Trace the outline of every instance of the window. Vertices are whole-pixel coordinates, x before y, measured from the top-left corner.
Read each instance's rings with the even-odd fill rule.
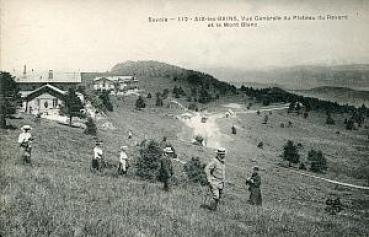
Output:
[[[44,103],[44,107],[47,108],[48,108],[48,102],[46,100]]]
[[[53,108],[57,108],[58,106],[58,100],[59,99],[55,98],[53,100]]]

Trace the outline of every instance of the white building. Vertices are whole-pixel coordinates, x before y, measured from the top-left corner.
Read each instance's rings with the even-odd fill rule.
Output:
[[[95,77],[93,86],[95,91],[110,91],[114,93],[130,91],[134,91],[139,89],[139,80],[138,80],[133,76],[101,76],[96,78]]]
[[[20,91],[22,102],[22,106],[21,104],[20,112],[24,112],[34,114],[38,114],[55,115],[59,114],[62,106],[64,106],[66,95],[67,97],[67,92],[49,84],[46,84],[32,91]],[[75,92],[80,99],[83,104],[85,99],[81,93]]]

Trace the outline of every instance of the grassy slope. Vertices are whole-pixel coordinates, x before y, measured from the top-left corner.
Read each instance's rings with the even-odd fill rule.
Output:
[[[367,236],[369,232],[367,225],[369,219],[368,206],[357,206],[360,200],[368,200],[369,194],[362,191],[340,188],[336,191],[333,185],[302,177],[277,166],[282,146],[288,138],[304,144],[304,154],[312,147],[320,146],[323,151],[337,152],[337,162],[358,166],[364,159],[362,152],[355,150],[350,144],[365,144],[362,136],[353,134],[358,132],[342,132],[341,136],[334,133],[339,127],[330,128],[322,124],[323,118],[316,114],[307,120],[292,115],[287,118],[284,112],[275,112],[270,117],[270,125],[261,125],[262,118],[254,114],[240,115],[235,122],[241,128],[233,141],[225,145],[230,150],[227,162],[228,183],[225,200],[218,212],[214,213],[198,208],[209,199],[206,188],[188,184],[179,164],[175,163],[175,172],[178,179],[178,184],[171,193],[162,192],[160,183],[148,183],[135,178],[132,168],[126,178],[115,178],[112,170],[107,170],[101,175],[90,173],[89,168],[94,142],[93,137],[84,135],[81,130],[73,129],[44,120],[38,125],[28,118],[24,120],[14,120],[9,122],[19,127],[25,123],[29,123],[35,128],[33,132],[36,139],[33,152],[34,168],[24,166],[18,161],[18,148],[15,142],[19,131],[1,131],[1,213],[0,234],[7,236],[119,236],[294,236],[336,236],[338,232],[343,236]],[[118,130],[100,130],[98,135],[104,142],[107,160],[116,161],[117,148],[126,142],[126,133],[128,128],[134,129],[135,141],[140,141],[143,137],[158,138],[165,134],[175,146],[181,159],[186,160],[197,154],[206,163],[213,155],[211,150],[175,140],[176,134],[182,130],[182,123],[171,116],[177,111],[165,109],[148,108],[141,112],[133,112],[133,99],[126,99],[125,103],[116,102],[116,112],[109,114],[109,118]],[[250,167],[256,164],[262,166],[263,194],[264,204],[261,209],[246,204],[248,193],[244,188],[244,178],[250,174]],[[323,211],[325,198],[330,191],[340,192],[346,208],[339,216],[329,216]],[[230,133],[230,126],[236,120],[220,119],[219,124],[224,133]],[[292,120],[295,127],[282,129],[278,124]],[[357,183],[364,182],[342,174],[343,180]],[[137,154],[137,148],[129,142],[131,158]],[[265,145],[264,151],[257,149],[256,145],[262,139]],[[334,177],[334,172],[329,172],[326,177]],[[350,159],[356,159],[354,164],[346,162]],[[327,157],[331,163],[334,157]]]

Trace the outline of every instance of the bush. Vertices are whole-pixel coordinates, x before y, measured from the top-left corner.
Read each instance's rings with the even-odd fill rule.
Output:
[[[143,100],[142,96],[139,96],[135,103],[136,108],[139,109],[145,108],[146,106],[144,99]]]
[[[257,148],[263,149],[263,142],[262,141],[257,144]]]
[[[184,166],[184,170],[187,175],[187,176],[191,182],[196,183],[198,183],[202,185],[206,185],[208,181],[207,180],[206,174],[204,170],[205,166],[200,160],[199,157],[192,157],[191,161],[187,162]]]
[[[147,96],[148,99],[151,99],[152,97],[151,93],[148,93]]]
[[[320,151],[310,150],[308,154],[308,159],[311,163],[310,171],[317,172],[322,173],[322,172],[327,170],[327,163],[326,159],[323,155],[322,151]]]
[[[291,166],[291,163],[298,163],[299,161],[300,156],[298,153],[297,147],[298,146],[294,145],[293,141],[289,140],[288,140],[286,144],[285,144],[283,148],[284,150],[283,155],[283,159],[288,161],[289,162],[289,166]]]
[[[161,97],[161,93],[159,92],[157,92],[156,95],[156,101],[155,105],[158,107],[162,107],[163,105],[163,101]]]
[[[159,145],[160,144],[155,141],[151,140],[146,142],[140,151],[140,155],[138,159],[137,166],[136,175],[148,180],[157,180],[159,176],[160,162],[161,157],[162,153],[162,150]]]
[[[329,112],[327,115],[326,124],[330,125],[334,125],[335,123],[335,122],[331,116],[331,115]]]
[[[204,138],[200,135],[196,135],[195,138],[195,142],[192,144],[196,145],[203,146],[203,144]]]
[[[198,111],[198,107],[196,103],[192,103],[190,104],[189,104],[188,108],[189,110]]]
[[[96,135],[97,133],[97,128],[95,123],[91,117],[89,117],[86,122],[85,125],[86,123],[86,128],[84,132],[85,134],[90,135]]]

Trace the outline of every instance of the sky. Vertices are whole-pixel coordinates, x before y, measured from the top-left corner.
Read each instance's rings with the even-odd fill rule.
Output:
[[[106,71],[116,64],[129,60],[156,60],[188,68],[205,68],[218,67],[248,70],[274,66],[281,67],[294,65],[317,64],[333,65],[340,64],[365,64],[369,62],[369,1],[363,0],[345,1],[341,0],[323,1],[311,0],[307,1],[289,0],[274,1],[218,0],[158,0],[154,1],[132,0],[1,0],[0,65],[2,70],[13,71],[21,71],[24,64],[36,70],[91,71]],[[209,28],[206,23],[173,21],[165,23],[150,23],[147,17],[239,16],[289,16],[298,15],[313,16],[328,15],[347,15],[349,20],[335,21],[298,21],[258,22],[258,28]]]

